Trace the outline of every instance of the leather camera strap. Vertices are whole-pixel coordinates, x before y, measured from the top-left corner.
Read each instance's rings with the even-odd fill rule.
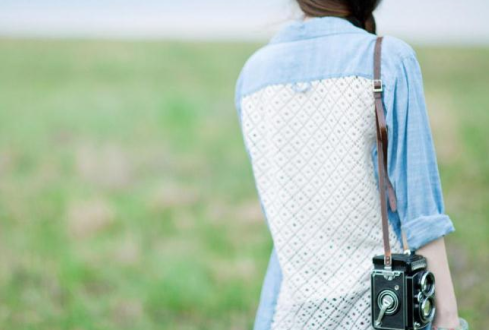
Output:
[[[375,44],[374,63],[374,93],[376,121],[378,168],[382,223],[384,251],[384,263],[385,267],[391,267],[392,262],[391,251],[389,240],[389,225],[386,194],[386,189],[390,207],[393,212],[397,212],[397,199],[391,182],[388,176],[387,158],[388,154],[388,134],[384,111],[384,107],[382,98],[383,94],[383,84],[381,78],[381,58],[383,37],[378,37]],[[404,250],[408,252],[409,248],[405,234],[402,230],[402,237]]]

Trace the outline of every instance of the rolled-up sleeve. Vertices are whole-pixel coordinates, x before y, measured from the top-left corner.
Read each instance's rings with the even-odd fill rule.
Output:
[[[401,227],[406,234],[411,249],[416,249],[455,230],[451,219],[445,214],[444,203],[435,150],[428,117],[425,101],[422,76],[419,64],[414,54],[403,58],[400,62],[395,79],[395,85],[392,91],[390,108],[386,106],[386,118],[389,131],[390,144],[388,154],[389,166],[388,171],[397,195],[398,203],[398,215]]]

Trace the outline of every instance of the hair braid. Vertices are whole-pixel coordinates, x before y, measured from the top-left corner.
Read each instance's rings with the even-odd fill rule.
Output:
[[[307,16],[316,17],[330,16],[341,17],[347,19],[356,25],[372,33],[376,33],[376,25],[373,12],[377,7],[381,0],[297,0],[298,3],[301,9]]]

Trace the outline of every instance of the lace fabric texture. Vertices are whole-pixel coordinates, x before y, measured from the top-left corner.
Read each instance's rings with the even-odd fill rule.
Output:
[[[380,202],[371,153],[375,143],[375,119],[372,80],[356,76],[320,80],[299,84],[271,85],[243,98],[242,107],[242,127],[246,146],[249,152],[258,191],[274,242],[283,275],[283,279],[271,329],[326,329],[363,330],[370,329],[370,275],[373,255],[383,254]],[[393,253],[402,253],[401,243],[390,226],[390,240]]]

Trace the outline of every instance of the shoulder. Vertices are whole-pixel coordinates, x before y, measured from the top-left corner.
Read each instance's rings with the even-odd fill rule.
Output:
[[[416,52],[410,44],[398,38],[390,36],[385,36],[382,45],[382,74],[386,81],[394,83],[400,79],[404,79],[408,76],[418,71],[419,65]]]
[[[295,59],[294,52],[292,52],[288,49],[286,44],[267,44],[255,51],[248,59],[245,63],[241,71],[238,83],[239,85],[241,94],[248,94],[261,88],[264,83],[271,84],[280,82],[287,71],[291,66]]]
[[[260,70],[260,67],[264,67],[264,64],[268,64],[270,58],[272,58],[273,47],[269,45],[265,45],[256,50],[247,60],[243,66],[241,74],[245,75],[251,72]]]
[[[385,36],[382,47],[382,78],[385,90],[384,97],[384,101],[386,106],[387,116],[390,117],[389,113],[396,113],[395,117],[400,118],[406,118],[408,111],[411,113],[419,110],[424,103],[424,94],[423,79],[416,53],[412,46],[400,39],[389,36]],[[407,105],[415,99],[418,106]]]
[[[385,36],[384,38],[382,47],[383,51],[383,56],[390,59],[395,60],[401,61],[406,58],[412,57],[416,58],[416,53],[412,46],[403,40],[392,36]]]

